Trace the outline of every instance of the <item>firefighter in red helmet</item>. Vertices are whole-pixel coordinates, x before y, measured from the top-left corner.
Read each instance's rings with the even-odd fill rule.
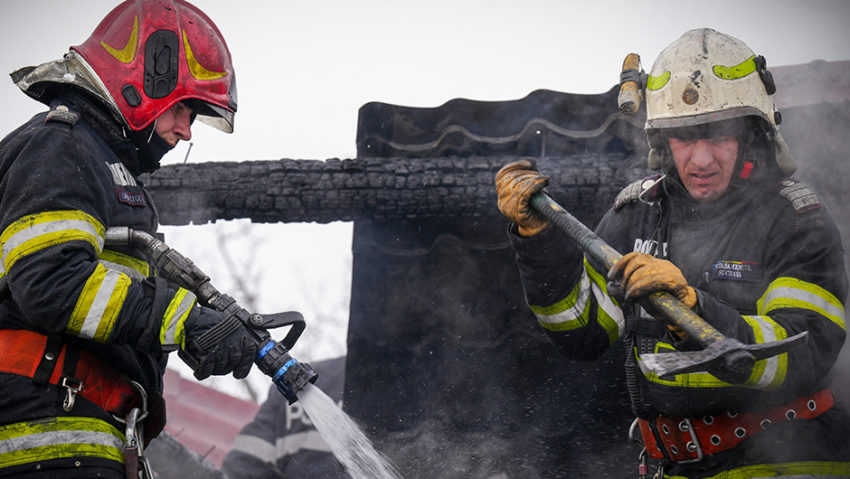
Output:
[[[528,162],[513,162],[500,170],[496,178],[499,210],[512,221],[509,237],[516,251],[527,302],[543,329],[561,352],[574,359],[593,360],[615,344],[625,347],[627,387],[636,419],[633,429],[645,448],[640,457],[658,460],[658,478],[850,477],[850,416],[830,393],[831,371],[846,338],[845,307],[848,286],[840,237],[832,217],[813,191],[791,177],[795,165],[778,128],[781,118],[774,106],[775,84],[764,59],[738,39],[710,29],[696,29],[687,32],[659,54],[645,82],[650,167],[661,172],[625,187],[595,230],[599,237],[625,256],[606,271],[604,265],[583,254],[575,242],[532,211],[529,200],[549,182]],[[640,299],[657,291],[669,292],[724,335],[747,344],[765,344],[808,331],[807,344],[756,362],[748,377],[736,377],[716,367],[660,377],[641,363],[642,355],[699,350],[701,345],[681,329],[668,327],[641,306]]]
[[[182,0],[129,0],[112,10],[84,43],[72,47],[61,59],[11,73],[14,82],[28,95],[50,107],[2,139],[0,151],[0,371],[0,477],[114,477],[139,476],[142,446],[163,428],[165,417],[161,396],[167,353],[184,349],[200,361],[195,371],[197,379],[230,373],[239,379],[249,374],[257,349],[244,327],[229,332],[209,351],[192,351],[192,340],[222,321],[220,312],[198,305],[194,293],[166,282],[136,248],[105,245],[105,232],[109,227],[125,226],[155,235],[158,224],[156,209],[137,176],[157,170],[161,157],[182,140],[190,140],[194,119],[231,133],[237,105],[236,86],[231,56],[220,30],[200,9]]]

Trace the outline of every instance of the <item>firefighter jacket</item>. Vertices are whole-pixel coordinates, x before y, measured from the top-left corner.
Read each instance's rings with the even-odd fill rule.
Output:
[[[191,292],[152,280],[152,265],[134,248],[104,246],[106,228],[125,225],[155,235],[158,217],[150,197],[136,176],[159,165],[145,164],[122,132],[121,126],[99,104],[82,95],[71,93],[53,100],[50,111],[39,114],[7,136],[0,144],[0,276],[5,276],[10,292],[0,303],[0,330],[28,330],[61,338],[113,366],[153,394],[161,391],[167,352],[177,348],[183,339],[183,324],[196,301]],[[27,377],[0,372],[0,475],[48,469],[52,466],[99,467],[122,471],[123,426],[94,404],[80,397],[70,412],[63,411],[64,390],[54,385],[37,385]],[[19,353],[41,355],[42,351],[23,351]]]
[[[528,239],[511,233],[527,301],[543,329],[561,352],[572,359],[593,360],[617,342],[627,349],[627,384],[636,416],[646,419],[659,417],[701,418],[777,407],[829,387],[830,374],[846,335],[844,303],[848,288],[839,233],[825,207],[806,186],[791,179],[742,187],[734,183],[723,198],[708,204],[696,203],[670,180],[653,178],[636,182],[622,191],[596,229],[597,234],[620,253],[639,251],[674,262],[698,295],[697,313],[722,334],[748,344],[781,340],[807,330],[809,337],[804,346],[757,362],[748,381],[739,385],[728,384],[709,372],[695,372],[662,378],[638,367],[641,354],[700,348],[677,338],[641,308],[609,294],[605,268],[584,256],[577,245],[553,226]],[[757,433],[733,449],[708,456],[696,464],[673,464],[667,471],[695,477],[711,477],[721,471],[739,471],[727,477],[748,477],[741,468],[780,463],[788,468],[770,471],[850,475],[850,420],[838,404],[816,419],[789,421]]]
[[[349,477],[334,455],[329,445],[310,420],[300,402],[290,404],[274,385],[269,391],[268,399],[261,406],[252,422],[246,425],[235,439],[231,449],[224,460],[222,470],[230,479],[261,479],[272,477],[292,478],[307,477],[315,479],[340,479]],[[341,407],[344,381],[345,357],[311,363],[318,376],[316,385]]]

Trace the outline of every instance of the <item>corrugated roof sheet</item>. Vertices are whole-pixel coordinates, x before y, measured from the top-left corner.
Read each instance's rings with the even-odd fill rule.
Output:
[[[539,156],[572,154],[589,152],[602,153],[632,153],[645,151],[646,143],[642,129],[645,117],[643,108],[635,115],[628,115],[618,112],[616,87],[603,94],[591,95],[572,94],[547,90],[536,90],[520,100],[498,101],[480,101],[464,99],[455,99],[435,108],[422,108],[371,102],[360,108],[356,143],[358,157],[401,157],[414,158],[483,155]]]

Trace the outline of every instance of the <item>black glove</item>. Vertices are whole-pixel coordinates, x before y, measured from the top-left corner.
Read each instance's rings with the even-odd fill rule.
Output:
[[[185,351],[200,362],[193,375],[200,381],[212,375],[225,375],[232,372],[235,379],[241,379],[247,376],[253,364],[257,354],[257,343],[247,330],[243,323],[235,318],[226,319],[222,313],[210,308],[198,306],[185,321]],[[198,343],[207,344],[202,338],[209,339],[211,330],[225,319],[229,327],[225,328],[225,336],[202,350],[198,348]],[[222,331],[220,325],[215,331]]]

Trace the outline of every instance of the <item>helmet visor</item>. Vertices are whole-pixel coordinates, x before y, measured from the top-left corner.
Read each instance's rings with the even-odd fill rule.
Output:
[[[226,133],[232,133],[234,128],[234,113],[230,111],[215,105],[204,103],[202,107],[196,110],[197,112],[197,119],[203,123],[213,127]]]

